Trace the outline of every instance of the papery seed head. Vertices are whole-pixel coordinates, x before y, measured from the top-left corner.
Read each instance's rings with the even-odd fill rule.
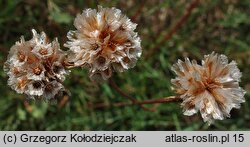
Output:
[[[239,108],[241,103],[245,102],[244,95],[246,93],[239,85],[241,74],[235,62],[233,61],[229,63],[227,57],[224,55],[219,55],[213,52],[213,53],[204,56],[204,60],[202,60],[202,65],[198,65],[194,59],[191,63],[187,57],[184,62],[180,60],[170,68],[176,73],[177,77],[171,81],[175,87],[176,93],[178,93],[183,100],[181,105],[183,109],[185,115],[192,115],[200,111],[201,114],[204,121],[210,124],[216,119],[222,120],[226,117],[230,117],[230,112],[232,108]]]
[[[100,5],[97,10],[95,9],[88,9],[84,10],[82,14],[77,15],[74,22],[74,26],[76,27],[76,31],[69,31],[67,36],[69,40],[64,46],[70,48],[70,54],[67,62],[73,62],[76,66],[89,67],[89,75],[92,80],[100,79],[105,80],[111,77],[113,71],[122,72],[130,68],[134,67],[138,59],[141,55],[141,41],[137,34],[134,30],[136,29],[136,24],[131,22],[131,21],[128,17],[121,13],[120,9],[112,8],[102,8]]]
[[[56,38],[51,44],[44,31],[39,35],[34,29],[32,30],[33,36],[32,40],[26,41],[21,36],[21,40],[11,47],[8,57],[7,61],[5,62],[4,71],[9,75],[8,85],[18,93],[24,93],[30,97],[36,97],[40,96],[48,99],[54,98],[50,95],[49,98],[47,93],[46,88],[51,84],[50,90],[53,94],[55,96],[59,91],[64,89],[63,85],[59,82],[65,81],[65,76],[68,72],[65,69],[62,63],[64,58],[65,54],[61,49],[58,42]]]

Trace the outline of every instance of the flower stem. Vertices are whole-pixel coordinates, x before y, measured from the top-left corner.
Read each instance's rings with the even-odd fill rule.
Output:
[[[133,97],[122,91],[116,83],[111,79],[109,81],[109,85],[120,94],[124,97],[128,99],[132,102],[132,104],[138,103],[138,100],[137,102],[136,98]],[[144,106],[141,104],[136,104],[138,105],[142,108],[147,111],[154,111],[154,109],[148,108]]]
[[[58,106],[59,108],[63,108],[68,101],[69,100],[69,96],[68,95],[64,95],[60,101]]]
[[[117,107],[123,107],[128,106],[139,105],[141,106],[147,104],[157,104],[164,103],[177,102],[181,101],[181,98],[177,96],[168,96],[170,97],[166,97],[155,99],[150,99],[141,101],[137,101],[130,103],[124,102],[120,102],[111,104],[103,103],[99,103],[95,104],[91,103],[87,104],[89,105],[89,108],[96,109],[104,108]]]

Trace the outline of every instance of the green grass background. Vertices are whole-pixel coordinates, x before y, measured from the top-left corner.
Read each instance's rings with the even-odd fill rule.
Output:
[[[105,1],[79,0],[74,0],[70,1],[64,0],[0,0],[0,113],[0,130],[250,130],[250,103],[249,99],[250,95],[250,17],[250,0],[201,0],[197,8],[195,8],[187,21],[170,39],[166,40],[151,57],[145,60],[145,56],[151,48],[155,46],[169,30],[172,25],[182,16],[185,11],[186,7],[190,4],[191,0],[152,0],[144,1],[144,6],[141,6],[143,1],[125,0],[127,1],[109,0]],[[121,102],[127,102],[127,100],[110,87],[108,83],[98,84],[91,82],[85,69],[73,69],[65,82],[65,86],[71,93],[70,99],[63,108],[59,109],[57,104],[52,104],[41,102],[31,102],[29,106],[25,105],[23,100],[24,96],[17,94],[7,86],[7,79],[6,75],[3,71],[3,64],[6,60],[9,49],[23,34],[28,41],[31,37],[31,29],[33,28],[39,31],[45,31],[51,39],[58,37],[62,49],[66,50],[63,46],[67,39],[66,36],[68,30],[74,29],[73,22],[75,16],[86,8],[96,8],[98,4],[104,7],[116,7],[122,10],[128,17],[133,18],[138,25],[137,30],[142,39],[143,55],[139,60],[136,67],[123,73],[117,73],[113,75],[113,79],[124,91],[140,100],[152,98],[158,98],[175,94],[171,89],[170,79],[175,77],[170,70],[171,65],[179,59],[187,56],[193,59],[201,60],[204,55],[214,51],[227,55],[230,60],[236,60],[243,75],[241,85],[247,92],[245,96],[246,101],[239,110],[232,109],[231,114],[231,118],[221,121],[216,121],[214,125],[209,126],[203,122],[199,114],[189,117],[183,115],[179,103],[160,104],[155,112],[144,111],[139,106],[132,106],[120,108],[115,108],[91,110],[88,106],[88,102],[104,102],[108,103]]]

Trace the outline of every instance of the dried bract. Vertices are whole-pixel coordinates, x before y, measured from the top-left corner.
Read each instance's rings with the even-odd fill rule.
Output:
[[[64,89],[64,87],[61,82],[65,80],[65,75],[69,72],[65,70],[63,64],[63,60],[66,54],[61,50],[57,39],[50,43],[45,33],[38,34],[34,29],[32,30],[33,36],[32,40],[26,41],[21,36],[21,40],[11,47],[8,57],[7,61],[5,63],[4,69],[9,77],[8,81],[8,85],[18,93],[22,93],[26,94],[31,98],[39,97],[40,96],[49,99],[54,98],[56,94],[60,91]]]
[[[135,31],[137,25],[130,20],[127,16],[123,15],[119,9],[113,8],[103,8],[99,6],[98,10],[94,9],[88,9],[84,10],[82,14],[77,15],[75,19],[74,24],[77,30],[73,31],[69,31],[67,36],[69,40],[64,46],[70,48],[71,54],[69,55],[68,62],[74,63],[74,67],[75,66],[89,67],[89,74],[91,79],[97,81],[101,80],[105,80],[111,77],[113,71],[122,72],[130,68],[134,67],[138,59],[141,55],[141,48],[140,39]]]
[[[226,117],[230,117],[230,112],[232,108],[240,108],[240,103],[243,103],[245,101],[244,97],[245,91],[239,86],[239,82],[241,77],[241,73],[237,67],[237,65],[235,61],[228,63],[228,58],[224,55],[220,55],[214,53],[204,56],[205,59],[202,61],[202,65],[198,65],[194,59],[191,63],[187,57],[184,62],[180,60],[175,64],[173,65],[172,70],[176,73],[177,77],[171,80],[175,87],[176,92],[178,93],[183,100],[182,107],[184,111],[184,115],[192,115],[200,111],[202,117],[204,121],[210,124],[216,119],[222,120]]]

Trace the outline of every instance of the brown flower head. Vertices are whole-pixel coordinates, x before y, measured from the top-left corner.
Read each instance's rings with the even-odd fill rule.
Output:
[[[240,103],[245,102],[244,97],[245,91],[239,86],[239,82],[241,77],[241,73],[237,67],[237,65],[235,61],[228,63],[228,58],[224,55],[219,55],[214,53],[204,56],[205,59],[202,61],[202,65],[198,65],[194,59],[191,63],[187,57],[184,62],[180,60],[175,64],[173,65],[172,70],[176,73],[177,77],[171,80],[175,87],[176,92],[178,93],[183,100],[182,105],[184,111],[184,115],[192,115],[200,111],[201,114],[204,121],[211,124],[215,118],[221,120],[226,117],[230,117],[230,112],[232,108],[240,108]]]
[[[69,40],[64,46],[70,48],[71,54],[68,59],[68,62],[73,62],[75,66],[83,66],[89,68],[89,75],[92,80],[104,79],[105,80],[111,77],[113,71],[122,72],[130,68],[134,67],[138,59],[141,55],[141,47],[140,43],[141,41],[136,32],[133,31],[136,29],[136,24],[131,22],[131,21],[127,16],[123,15],[119,9],[113,8],[103,8],[99,6],[98,10],[94,9],[88,9],[84,10],[82,14],[77,15],[74,24],[77,30],[73,31],[69,31],[67,36]]]
[[[7,61],[5,63],[4,69],[9,77],[8,81],[8,85],[17,92],[22,94],[23,93],[27,94],[31,98],[39,96],[46,97],[44,98],[49,99],[54,98],[56,94],[60,91],[64,89],[64,88],[61,82],[65,80],[65,76],[68,72],[64,68],[63,61],[65,54],[61,49],[58,42],[56,38],[51,44],[43,31],[40,35],[33,29],[32,31],[33,35],[32,39],[26,42],[22,36],[21,40],[11,47],[8,57]]]

